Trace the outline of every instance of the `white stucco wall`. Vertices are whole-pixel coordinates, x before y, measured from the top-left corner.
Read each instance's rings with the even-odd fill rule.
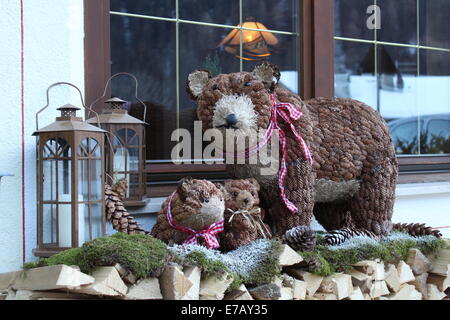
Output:
[[[46,104],[46,89],[52,83],[62,81],[74,83],[84,92],[84,59],[83,0],[23,0],[24,64],[24,140],[25,162],[24,168],[25,196],[25,217],[26,261],[34,260],[32,249],[36,247],[36,199],[35,140],[31,135],[35,129],[35,112]],[[22,247],[22,122],[21,108],[22,104],[21,65],[21,0],[0,0],[0,38],[2,42],[0,50],[0,90],[2,97],[0,136],[0,173],[13,173],[14,177],[4,177],[0,183],[0,203],[2,208],[0,216],[0,272],[19,269],[23,262]],[[75,90],[64,87],[51,90],[51,103],[40,119],[40,125],[43,126],[53,121],[58,112],[54,109],[68,102],[80,106],[80,101]]]

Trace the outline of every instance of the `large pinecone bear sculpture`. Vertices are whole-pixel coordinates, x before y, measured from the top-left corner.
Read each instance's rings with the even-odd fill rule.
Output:
[[[125,197],[126,191],[128,188],[128,184],[127,180],[123,179],[117,182],[112,186],[106,185],[105,188],[106,216],[108,221],[110,221],[114,229],[120,232],[131,234],[147,234],[147,232],[143,229],[141,225],[137,223],[131,215],[127,211],[123,204],[123,200]]]

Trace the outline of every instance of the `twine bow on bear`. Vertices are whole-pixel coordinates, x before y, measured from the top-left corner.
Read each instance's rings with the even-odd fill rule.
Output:
[[[224,229],[224,221],[223,219],[213,224],[206,229],[199,231],[197,231],[187,227],[175,224],[173,218],[171,211],[171,206],[172,200],[176,192],[173,192],[169,199],[167,210],[166,218],[169,225],[173,228],[179,231],[186,233],[191,235],[185,240],[184,240],[183,244],[198,244],[197,238],[202,237],[205,239],[206,244],[209,249],[215,249],[220,247],[219,243],[216,238],[215,235],[223,231]]]
[[[270,238],[272,237],[271,233],[263,222],[260,215],[261,209],[259,208],[254,208],[250,210],[241,210],[233,211],[232,209],[228,208],[227,207],[227,211],[231,212],[232,214],[227,222],[231,224],[235,216],[241,214],[250,224],[251,225],[256,228],[260,236],[261,236],[265,239]],[[255,220],[255,216],[256,218],[258,220]]]

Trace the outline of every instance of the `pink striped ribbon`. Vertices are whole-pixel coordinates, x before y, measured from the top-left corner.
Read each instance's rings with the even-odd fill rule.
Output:
[[[215,236],[217,234],[224,230],[224,221],[223,219],[213,224],[208,228],[200,231],[196,231],[190,228],[183,226],[175,224],[173,218],[171,211],[171,206],[172,200],[175,194],[175,192],[170,196],[167,209],[167,213],[166,217],[167,221],[171,227],[182,232],[192,235],[186,239],[182,244],[198,244],[197,238],[202,237],[205,239],[207,247],[211,249],[219,248],[219,244]]]
[[[278,183],[282,199],[289,211],[294,214],[298,212],[298,208],[288,199],[285,193],[284,180],[287,173],[286,154],[286,135],[278,125],[277,118],[279,116],[288,124],[295,137],[300,144],[304,155],[307,161],[311,164],[313,163],[312,155],[306,143],[300,134],[296,130],[292,120],[298,120],[303,114],[295,105],[288,103],[276,102],[276,94],[271,94],[270,97],[272,103],[271,118],[268,128],[261,142],[258,142],[256,145],[245,150],[243,154],[238,153],[232,155],[240,158],[244,157],[246,158],[260,151],[272,138],[274,130],[278,130],[280,138],[280,143],[282,151],[282,160],[278,178]],[[224,154],[232,154],[226,152]]]

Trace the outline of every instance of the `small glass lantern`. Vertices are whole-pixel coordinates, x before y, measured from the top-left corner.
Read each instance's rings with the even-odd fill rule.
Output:
[[[111,80],[115,77],[121,75],[127,75],[132,77],[136,83],[136,99],[143,105],[144,115],[144,122],[128,114],[126,107],[127,102],[117,97],[106,100],[107,106],[98,117],[94,117],[87,120],[88,123],[99,126],[109,133],[109,141],[105,144],[106,160],[106,171],[112,178],[115,182],[121,179],[126,179],[129,186],[124,203],[126,206],[141,206],[145,205],[144,198],[146,194],[146,182],[144,178],[145,160],[145,120],[146,106],[137,96],[137,90],[138,84],[137,80],[133,75],[126,73],[120,73],[112,76],[107,82],[104,96],[96,100],[91,107],[102,98],[106,95],[106,90]]]
[[[55,122],[33,133],[38,139],[37,147],[38,169],[38,248],[33,251],[36,256],[47,257],[66,249],[80,247],[84,242],[102,236],[106,234],[106,221],[104,211],[104,147],[105,131],[97,127],[84,122],[82,117],[76,117],[76,111],[81,109],[72,105],[65,105],[57,109],[61,111],[61,116],[56,118]]]

